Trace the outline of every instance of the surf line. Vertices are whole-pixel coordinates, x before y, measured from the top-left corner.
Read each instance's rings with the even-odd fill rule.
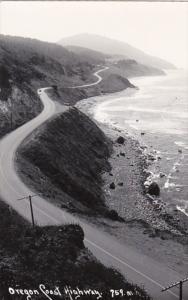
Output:
[[[173,165],[172,168],[169,173],[167,177],[167,179],[165,183],[164,184],[163,188],[167,189],[171,186],[173,186],[174,188],[175,184],[170,184],[170,180],[172,177],[173,173],[177,172],[178,169],[177,166],[181,165],[181,162],[184,158],[184,154],[182,153],[180,157],[178,159]]]
[[[185,209],[186,208],[181,208],[181,207],[177,205],[176,208],[187,216],[188,216],[188,214]]]

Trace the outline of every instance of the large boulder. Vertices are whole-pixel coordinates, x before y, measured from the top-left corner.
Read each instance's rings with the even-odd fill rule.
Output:
[[[119,136],[116,141],[118,144],[124,144],[125,140],[125,138],[121,136]]]
[[[150,195],[159,196],[160,194],[160,190],[159,186],[156,182],[152,182],[149,186],[148,188],[148,192]]]
[[[115,184],[116,183],[112,182],[109,187],[111,188],[109,189],[115,189]]]
[[[125,156],[125,153],[124,152],[120,152],[121,157],[122,156]]]

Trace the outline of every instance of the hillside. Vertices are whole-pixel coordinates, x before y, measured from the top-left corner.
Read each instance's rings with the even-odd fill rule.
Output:
[[[126,59],[133,59],[137,61],[139,63],[161,69],[175,69],[174,65],[162,59],[149,55],[138,49],[124,42],[109,38],[97,35],[94,35],[85,33],[83,34],[77,35],[61,39],[58,43],[64,46],[69,46],[71,45],[88,48],[88,44],[90,49],[101,52],[106,54],[115,55],[121,55],[125,56]]]
[[[66,46],[65,48],[77,55],[81,57],[82,59],[84,58],[91,61],[96,64],[100,62],[101,64],[103,63],[104,65],[104,61],[108,58],[110,58],[110,56],[101,52],[92,50],[90,49],[77,46]]]
[[[137,62],[137,61],[130,59],[120,59],[122,60],[117,60],[113,65],[112,63],[111,72],[117,73],[118,71],[120,75],[129,78],[141,76],[148,76],[165,75],[165,72],[162,70],[155,68],[156,67],[147,66]]]
[[[105,205],[104,193],[102,187],[103,183],[101,174],[111,169],[108,159],[112,151],[112,143],[96,125],[94,122],[76,108],[70,108],[68,111],[54,118],[47,123],[43,124],[40,128],[33,132],[29,138],[25,140],[18,150],[17,163],[23,181],[30,185],[34,186],[34,189],[43,193],[47,196],[50,191],[64,192],[60,198],[61,207],[92,215],[102,214],[103,215],[107,214],[107,208]]]
[[[60,84],[66,86],[73,83],[78,84],[84,81],[82,78],[83,74],[88,76],[91,75],[93,67],[95,67],[89,59],[79,56],[56,44],[50,43],[28,38],[6,36],[0,35],[0,65],[3,65],[7,73],[7,79],[13,83],[17,84],[20,87],[23,83],[28,84],[34,83],[32,81],[38,82],[38,87],[41,87],[41,84]],[[98,63],[101,63],[99,59]]]
[[[74,89],[70,89],[67,87],[81,85],[88,83],[93,82],[97,79],[92,75],[95,71],[100,69],[104,62],[104,56],[98,54],[86,55],[83,53],[76,54],[66,49],[59,45],[28,38],[17,37],[0,35],[0,116],[1,120],[0,127],[0,137],[13,129],[23,124],[38,114],[42,109],[41,102],[37,95],[37,89],[43,87],[58,85],[60,98],[62,102],[67,102],[74,105],[78,100],[91,96],[97,95],[101,93],[100,88],[98,91],[98,86],[86,90],[82,89],[78,90]],[[114,75],[113,77],[121,91],[126,88],[131,84],[123,77]],[[108,74],[110,77],[111,73],[109,70],[105,79],[110,82],[111,78],[108,79]],[[112,88],[105,88],[105,92],[113,92]]]
[[[94,62],[92,63],[97,63],[97,61],[101,60],[101,63],[105,61],[105,65],[106,63],[110,68],[110,72],[117,75],[128,78],[140,76],[148,76],[165,75],[164,71],[157,68],[139,63],[135,60],[126,58],[125,56],[117,55],[110,55],[106,54],[96,51],[94,51],[90,49],[77,46],[65,46],[65,48],[66,48],[74,53],[92,61]]]
[[[91,80],[94,67],[89,61],[81,62],[77,56],[60,46],[26,38],[13,37],[0,35],[0,113],[1,121],[0,128],[1,136],[14,128],[18,127],[38,114],[42,109],[41,102],[37,95],[37,89],[41,87],[51,86],[53,84],[63,86],[81,84],[85,81],[85,76],[90,80]]]

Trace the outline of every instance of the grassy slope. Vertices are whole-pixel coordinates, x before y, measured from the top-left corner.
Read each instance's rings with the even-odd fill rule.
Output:
[[[29,224],[25,222],[22,218],[13,211],[10,211],[7,205],[0,201],[0,217],[1,221],[0,228],[0,298],[7,300],[11,299],[18,300],[25,299],[26,296],[8,295],[8,287],[32,289],[38,289],[39,284],[43,283],[47,287],[52,289],[56,286],[60,287],[62,293],[65,286],[78,287],[81,289],[86,288],[97,289],[103,293],[105,300],[111,299],[109,295],[110,288],[118,289],[122,288],[130,291],[138,291],[138,295],[130,299],[150,299],[143,291],[129,283],[117,271],[105,267],[100,263],[96,259],[85,247],[83,242],[84,234],[81,228],[77,225],[67,225],[56,227],[51,226],[40,228],[37,227],[33,230]],[[35,299],[47,299],[42,294]],[[116,299],[128,299],[125,297],[116,297]],[[91,297],[82,297],[87,300],[92,299]],[[54,296],[53,299],[61,299]]]
[[[41,192],[48,191],[48,187],[53,190],[51,185],[69,195],[72,198],[62,197],[61,202],[65,207],[73,208],[84,213],[96,214],[100,213],[105,214],[106,210],[102,188],[102,182],[101,173],[105,171],[110,171],[110,167],[108,159],[112,150],[112,144],[105,136],[103,132],[85,115],[75,108],[71,108],[70,110],[54,118],[47,123],[41,126],[23,143],[18,151],[17,162],[21,172],[22,180],[27,180],[30,178],[34,183],[37,190],[42,188]],[[52,185],[48,184],[44,186],[48,179]],[[40,170],[42,174],[36,174],[37,170]]]

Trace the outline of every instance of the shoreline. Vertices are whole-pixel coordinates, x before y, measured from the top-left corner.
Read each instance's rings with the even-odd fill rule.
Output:
[[[125,162],[124,156],[125,152],[128,152],[128,159],[130,162],[132,156],[133,163],[125,164],[126,170],[132,168],[134,173],[138,175],[134,184],[133,189],[138,190],[139,195],[136,196],[142,198],[137,202],[141,201],[141,208],[139,205],[139,213],[143,208],[142,204],[146,210],[149,209],[149,218],[143,221],[152,224],[157,223],[154,227],[155,229],[160,230],[170,231],[173,235],[184,236],[188,229],[188,219],[183,212],[175,207],[173,211],[169,206],[165,203],[161,197],[153,197],[146,193],[145,186],[156,178],[152,178],[152,174],[149,170],[149,167],[155,163],[154,160],[158,155],[157,150],[155,155],[150,152],[146,144],[129,130],[129,125],[126,129],[119,126],[113,122],[107,121],[99,121],[94,117],[99,103],[101,105],[107,101],[116,101],[117,98],[122,96],[132,96],[136,93],[136,89],[126,89],[126,90],[111,94],[110,95],[98,96],[79,101],[75,106],[91,118],[114,143],[114,153],[110,161],[112,168],[116,174],[115,177],[119,176],[119,180],[121,184],[123,180],[126,176],[125,172],[121,171],[122,166]],[[122,209],[118,207],[122,206],[123,193],[118,190],[113,191],[109,189],[109,179],[107,175],[104,175],[104,189],[106,194],[107,204],[111,209],[116,208],[117,212],[123,218],[131,214],[122,213]],[[119,154],[118,150],[114,141],[117,139],[118,135],[123,135],[128,142],[128,150],[126,145],[122,155],[122,148]],[[111,197],[116,203],[113,208],[110,202]],[[132,193],[129,185],[129,198]],[[135,215],[135,207],[134,205],[132,216]],[[152,214],[154,220],[158,220],[155,223],[152,219]],[[124,189],[125,195],[128,189]],[[134,219],[129,216],[128,219],[132,220]],[[120,161],[118,163],[117,156]],[[115,198],[121,199],[119,201]],[[132,205],[130,201],[127,202]]]

